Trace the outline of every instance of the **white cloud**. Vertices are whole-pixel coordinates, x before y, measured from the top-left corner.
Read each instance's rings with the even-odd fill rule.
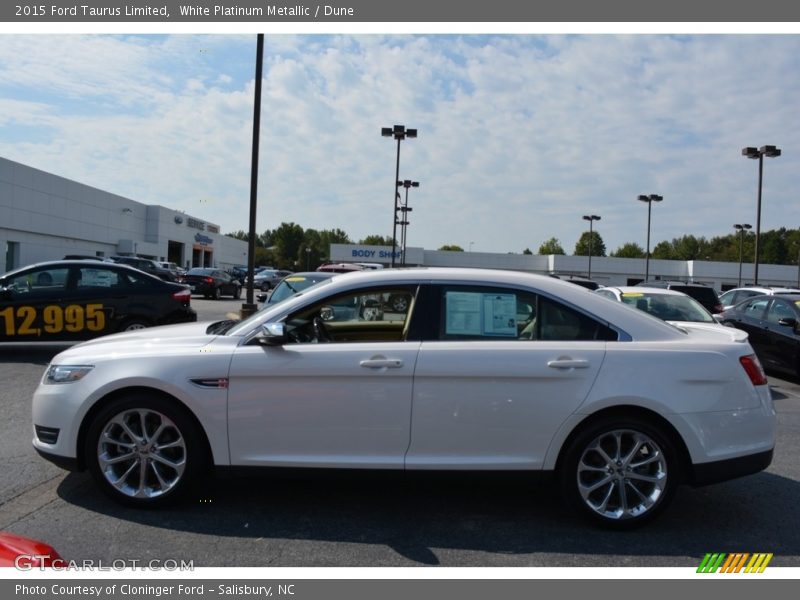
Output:
[[[755,220],[756,166],[739,155],[742,146],[774,143],[784,149],[784,156],[765,165],[764,227],[798,226],[800,210],[793,196],[800,152],[799,36],[440,36],[268,36],[266,46],[259,191],[259,230],[292,220],[306,227],[343,229],[355,237],[390,232],[396,143],[380,136],[380,128],[398,123],[419,128],[419,138],[402,142],[400,177],[422,182],[409,196],[413,208],[408,243],[428,247],[454,243],[488,251],[522,251],[555,235],[570,252],[585,225],[580,216],[590,212],[604,216],[598,227],[610,251],[630,240],[644,244],[646,211],[635,199],[639,193],[660,193],[666,198],[653,214],[653,241],[690,233],[709,237],[729,233],[732,222]],[[252,36],[176,36],[160,37],[64,36],[0,36],[0,138],[0,155],[142,201],[169,205],[220,223],[225,231],[247,228],[255,44]]]

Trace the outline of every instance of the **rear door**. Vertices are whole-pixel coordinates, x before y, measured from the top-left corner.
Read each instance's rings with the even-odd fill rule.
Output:
[[[585,400],[600,370],[606,351],[606,343],[615,333],[576,310],[530,292],[507,288],[443,285],[429,289],[426,294],[434,312],[431,328],[422,343],[414,379],[414,393],[410,447],[406,456],[406,466],[410,469],[521,469],[540,468],[554,432]]]
[[[791,319],[796,323],[800,322],[800,315],[794,303],[774,296],[766,312],[763,359],[765,367],[770,367],[797,372],[798,368],[798,347],[800,347],[800,337],[796,332],[796,326],[781,324],[780,320]]]

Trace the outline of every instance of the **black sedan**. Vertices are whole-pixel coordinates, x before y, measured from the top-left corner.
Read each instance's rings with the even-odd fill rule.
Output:
[[[40,263],[9,272],[0,277],[0,342],[55,341],[74,341],[88,339],[115,332],[136,330],[151,326],[196,321],[198,316],[190,306],[190,292],[185,286],[167,282],[126,265],[97,261],[76,260]]]
[[[219,269],[211,268],[192,268],[181,279],[182,283],[189,285],[192,293],[201,294],[207,298],[219,299],[224,295],[229,295],[234,298],[241,298],[241,283],[226,272]]]
[[[800,377],[800,294],[783,294],[756,296],[748,299],[725,311],[718,318],[723,324],[730,325],[748,332],[750,342],[763,366],[767,369],[785,372]]]

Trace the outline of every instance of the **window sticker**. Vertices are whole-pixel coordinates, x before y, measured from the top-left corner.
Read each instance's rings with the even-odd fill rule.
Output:
[[[512,294],[490,294],[474,292],[445,292],[445,310],[446,314],[445,335],[456,335],[517,337],[516,319],[516,296]]]
[[[482,294],[466,292],[446,292],[446,334],[467,335],[481,335],[481,302]]]

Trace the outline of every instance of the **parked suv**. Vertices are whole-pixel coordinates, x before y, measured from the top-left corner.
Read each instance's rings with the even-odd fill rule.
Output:
[[[800,289],[783,287],[766,287],[750,286],[748,287],[734,288],[723,293],[720,297],[720,302],[726,310],[751,297],[762,295],[791,294],[800,294]]]
[[[675,290],[691,296],[713,314],[722,313],[724,309],[716,292],[714,289],[703,284],[664,280],[655,280],[637,284],[637,286]]]
[[[129,256],[112,256],[111,259],[115,262],[128,265],[157,277],[165,281],[174,282],[177,280],[170,270],[165,269],[153,260],[139,257]]]

